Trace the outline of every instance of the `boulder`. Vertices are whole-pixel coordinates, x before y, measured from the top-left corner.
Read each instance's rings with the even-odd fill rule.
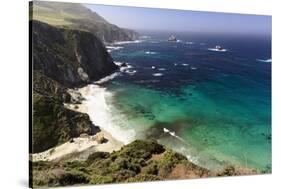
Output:
[[[104,134],[99,132],[100,133],[98,133],[94,136],[94,140],[99,144],[101,144],[107,142],[107,140],[104,136]]]

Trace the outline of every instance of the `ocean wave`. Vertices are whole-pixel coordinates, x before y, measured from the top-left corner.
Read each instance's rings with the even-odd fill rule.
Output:
[[[129,70],[126,70],[124,71],[130,75],[135,75],[133,74],[137,73],[137,70],[131,70],[133,71]]]
[[[165,71],[167,69],[163,68],[159,68],[158,70],[161,71]]]
[[[198,69],[196,67],[191,67],[190,69],[194,70]]]
[[[226,52],[228,50],[224,49],[220,50],[215,48],[209,48],[207,49],[211,51],[222,52]]]
[[[120,75],[118,72],[116,72],[99,80],[93,83],[97,84],[103,84],[111,80]]]
[[[106,46],[107,51],[110,52],[115,50],[119,50],[125,48],[121,46]]]
[[[272,61],[271,57],[270,59],[257,59],[257,61],[262,62],[269,63],[273,62]]]
[[[156,77],[163,76],[163,74],[161,73],[153,73],[155,74],[151,74]]]
[[[137,40],[133,41],[126,41],[114,42],[113,44],[121,45],[124,44],[136,43],[140,43],[144,41],[142,40]]]
[[[180,65],[184,66],[189,66],[189,64],[183,63],[183,64]]]
[[[145,54],[157,54],[157,52],[150,51],[146,51]]]
[[[106,90],[106,88],[101,87],[97,85],[89,85],[87,86],[89,89],[89,93],[82,97],[85,97],[86,101],[84,102],[87,107],[90,118],[93,123],[108,132],[115,138],[125,144],[127,144],[131,142],[135,139],[136,134],[134,130],[130,129],[123,129],[121,124],[125,123],[121,120],[126,120],[125,115],[120,114],[116,115],[116,114],[112,112],[112,105],[110,102],[114,95],[114,93],[112,93]]]

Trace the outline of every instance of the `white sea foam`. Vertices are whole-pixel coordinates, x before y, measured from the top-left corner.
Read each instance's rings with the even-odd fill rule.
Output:
[[[163,68],[159,68],[158,70],[161,71],[165,71],[167,69]]]
[[[146,51],[145,54],[158,54],[156,52],[148,51]]]
[[[111,80],[120,75],[118,72],[116,72],[99,80],[93,83],[98,84],[102,84],[107,82]]]
[[[272,61],[271,57],[270,59],[264,59],[266,60],[262,59],[257,59],[257,61],[262,62],[269,63],[273,62]]]
[[[106,46],[107,49],[117,50],[122,49],[125,47],[119,46]]]
[[[207,49],[211,51],[222,52],[226,52],[228,50],[224,49],[220,49],[222,50],[214,48],[213,48],[209,48]]]
[[[88,113],[92,122],[96,125],[100,127],[110,133],[113,137],[122,142],[126,144],[127,144],[134,140],[136,134],[134,130],[121,128],[124,123],[125,125],[126,118],[121,114],[116,115],[116,114],[112,112],[112,105],[107,101],[109,101],[113,98],[114,94],[106,90],[106,88],[101,87],[97,85],[88,85],[89,90],[88,94],[84,96],[86,100],[85,103],[88,109]]]
[[[188,66],[190,64],[182,63],[184,64],[180,64],[183,66]]]
[[[121,65],[125,63],[126,65],[126,67],[123,67],[129,69],[134,67],[129,63],[127,62],[122,62],[114,61],[115,64],[120,67]]]
[[[140,43],[144,41],[142,40],[137,40],[133,41],[126,41],[114,42],[114,44],[120,45],[125,44],[136,43]]]
[[[130,75],[135,75],[133,74],[137,73],[137,70],[126,70],[124,71]]]
[[[110,52],[117,50],[123,49],[125,47],[117,46],[106,46],[107,51]]]
[[[157,77],[162,76],[164,75],[161,73],[154,73],[153,76]]]
[[[176,135],[175,131],[172,131],[166,128],[163,128],[163,130],[164,132],[169,134],[174,137],[185,143],[185,140],[177,135]]]
[[[164,128],[163,127],[163,131],[166,133],[170,132],[169,131],[168,129]]]
[[[196,70],[198,68],[194,67],[191,67],[192,70]]]
[[[150,67],[153,69],[155,69],[155,66]]]
[[[179,64],[175,63],[174,62],[174,66],[177,66]]]
[[[133,66],[129,64],[130,63],[122,62],[114,61],[115,64],[120,67],[120,71],[123,72],[124,72],[129,69],[133,68]],[[125,63],[127,65],[123,67],[120,66]]]

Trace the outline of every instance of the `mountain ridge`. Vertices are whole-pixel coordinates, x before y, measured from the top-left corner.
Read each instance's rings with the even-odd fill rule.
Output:
[[[121,28],[115,25],[110,23],[100,15],[86,7],[81,4],[75,3],[68,3],[52,2],[52,3],[40,1],[38,2],[33,2],[31,8],[33,16],[33,20],[37,20],[54,26],[79,30],[83,30],[88,31],[94,34],[104,42],[112,43],[118,41],[129,41],[138,39],[139,34],[132,30],[125,28]]]

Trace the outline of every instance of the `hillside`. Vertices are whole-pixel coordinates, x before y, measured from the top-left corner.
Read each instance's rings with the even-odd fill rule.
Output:
[[[86,31],[82,31],[58,28],[49,25],[38,21],[30,21],[30,29],[33,42],[31,48],[33,55],[32,59],[33,71],[33,116],[32,139],[32,153],[40,152],[67,141],[73,137],[77,137],[82,133],[92,134],[92,124],[88,115],[78,112],[70,110],[64,107],[65,102],[79,103],[74,101],[68,93],[67,89],[87,84],[92,81],[103,77],[113,72],[118,69],[107,52],[102,42],[94,35]]]
[[[32,10],[33,17],[32,19],[47,23],[54,26],[59,27],[88,31],[94,34],[98,37],[103,41],[106,42],[124,41],[137,40],[138,34],[132,30],[120,28],[119,27],[108,22],[101,16],[82,5],[76,3],[42,2],[33,2],[31,10]]]
[[[243,168],[236,168],[231,166],[219,171],[210,171],[196,165],[191,162],[184,156],[171,150],[166,148],[155,141],[151,140],[145,141],[141,140],[137,140],[123,147],[119,150],[110,154],[105,152],[95,152],[85,161],[72,161],[67,159],[56,162],[36,162],[32,163],[33,167],[33,171],[31,173],[33,176],[31,183],[33,187],[47,187],[83,184],[94,184],[117,183],[131,182],[152,181],[163,180],[200,178],[216,176],[242,175],[251,174],[256,174],[256,172],[252,170]]]

